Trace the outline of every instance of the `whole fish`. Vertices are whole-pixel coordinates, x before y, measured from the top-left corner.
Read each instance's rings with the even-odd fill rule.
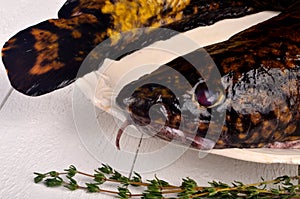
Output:
[[[233,36],[226,41],[208,46],[173,60],[154,71],[127,85],[122,89],[117,98],[117,102],[120,107],[128,112],[127,125],[134,125],[147,132],[155,132],[157,136],[169,141],[175,141],[198,149],[225,148],[258,148],[262,147],[277,148],[295,148],[300,149],[300,1],[275,17],[256,25]],[[212,70],[216,67],[221,79],[217,79]],[[190,60],[198,60],[199,68],[195,67]],[[118,142],[124,128],[119,131]],[[210,57],[213,62],[208,62]]]
[[[233,0],[141,0],[68,0],[58,12],[58,19],[50,19],[33,26],[26,28],[15,35],[6,42],[2,50],[2,59],[6,69],[10,82],[15,89],[27,95],[34,96],[41,95],[66,86],[73,82],[76,78],[97,69],[104,59],[112,57],[117,52],[124,50],[132,43],[138,44],[131,40],[118,40],[117,34],[128,31],[135,28],[150,27],[156,28],[161,27],[183,32],[200,26],[209,25],[226,18],[235,18],[265,10],[283,10],[297,0],[259,1],[255,0],[249,1]],[[107,47],[107,51],[95,56],[95,61],[90,64],[88,68],[81,69],[80,74],[79,71],[81,64],[91,50],[107,39],[111,39],[111,43]],[[156,41],[166,39],[173,35],[149,35],[152,33],[146,32],[143,35],[146,41],[139,44],[140,49]]]
[[[125,87],[119,95],[117,101],[120,106],[130,114],[127,124],[145,125],[150,124],[150,130],[157,127],[162,129],[157,135],[168,140],[176,139],[185,144],[189,144],[197,148],[258,147],[299,148],[299,11],[299,4],[296,0],[262,1],[252,0],[248,1],[234,0],[136,0],[68,0],[58,13],[58,19],[50,19],[21,31],[7,41],[2,48],[2,59],[12,86],[17,90],[27,95],[33,96],[42,95],[70,84],[78,77],[97,69],[105,58],[111,58],[116,53],[125,49],[141,37],[150,38],[144,42],[139,44],[141,48],[159,40],[167,39],[174,35],[155,35],[155,28],[161,27],[183,32],[201,26],[212,24],[222,19],[239,17],[266,10],[282,11],[283,13],[276,17],[240,33],[225,42],[206,47],[204,53],[200,50],[184,57],[196,60],[199,53],[204,56],[197,62],[212,58],[223,78],[214,80],[209,75],[212,67],[208,65],[198,72],[183,58],[178,58],[167,64],[170,67],[162,67],[153,73]],[[78,74],[81,64],[91,50],[107,39],[110,40],[108,51],[94,56],[95,62]],[[117,34],[141,27],[153,27],[153,31],[145,32],[132,40],[121,40]],[[176,96],[168,87],[158,84],[149,84],[148,79],[162,81],[168,76],[167,86],[176,87]],[[151,110],[157,113],[157,118],[150,118],[149,109],[155,104],[161,104],[160,108]],[[212,113],[218,112],[225,117],[224,121]],[[213,90],[207,84],[207,78],[212,82]],[[179,129],[182,117],[185,119],[183,127]],[[126,92],[137,88],[131,96]],[[180,102],[184,102],[184,106],[180,110]],[[207,133],[210,126],[214,131]],[[180,84],[187,80],[189,84]],[[205,58],[207,52],[210,58]],[[222,129],[217,128],[221,124]]]

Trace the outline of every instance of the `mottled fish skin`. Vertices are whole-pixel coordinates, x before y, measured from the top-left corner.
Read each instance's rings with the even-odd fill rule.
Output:
[[[13,37],[3,46],[2,53],[3,62],[6,68],[9,79],[13,87],[17,90],[27,95],[36,96],[46,93],[56,88],[57,89],[73,82],[75,73],[74,69],[79,67],[84,59],[96,44],[95,40],[97,39],[98,31],[102,25],[94,15],[86,14],[68,19],[62,19],[48,20],[20,32]]]
[[[41,95],[66,86],[73,82],[76,78],[97,69],[99,64],[107,57],[111,57],[110,52],[120,51],[120,43],[112,40],[112,42],[109,53],[98,55],[97,64],[91,65],[80,74],[78,72],[82,62],[93,48],[103,41],[120,32],[132,30],[132,28],[149,27],[162,27],[167,28],[181,32],[189,30],[199,26],[208,25],[225,18],[232,18],[239,17],[264,10],[284,10],[286,5],[281,3],[287,1],[265,1],[269,3],[263,4],[258,1],[245,1],[237,0],[233,1],[223,0],[205,0],[175,1],[179,4],[173,5],[172,1],[157,1],[153,0],[151,4],[147,4],[147,0],[128,1],[124,0],[68,0],[63,6],[58,13],[58,19],[50,19],[21,31],[8,40],[4,45],[2,51],[2,59],[6,69],[10,82],[15,89],[27,95],[34,96]],[[173,35],[167,35],[164,37],[154,37],[140,47],[148,45],[158,40],[168,38]],[[126,41],[121,44],[126,47],[131,41]],[[159,2],[163,2],[161,6],[155,5]],[[129,25],[125,23],[125,19],[130,21]],[[160,14],[152,14],[156,12]]]
[[[262,147],[283,148],[299,147],[300,139],[300,3],[296,3],[279,15],[239,33],[235,35],[226,41],[208,46],[204,49],[215,63],[222,77],[221,81],[225,93],[217,93],[217,89],[212,93],[223,95],[224,99],[216,102],[215,108],[213,102],[210,102],[203,93],[207,90],[206,84],[200,82],[204,80],[200,74],[204,73],[210,75],[213,65],[207,65],[199,71],[184,58],[197,56],[204,51],[201,49],[178,58],[162,66],[151,74],[146,75],[124,87],[117,97],[117,104],[130,115],[128,121],[137,126],[144,126],[151,123],[148,130],[162,129],[155,135],[169,141],[174,139],[185,145],[190,145],[198,149],[223,148],[258,148]],[[212,122],[212,109],[225,114],[224,121],[219,129],[214,130],[221,134],[212,146],[211,140],[206,139],[208,128],[214,129],[218,121]],[[149,110],[154,104],[159,104],[161,108],[153,109],[155,118],[150,119]],[[181,129],[181,133],[176,133],[182,123],[186,127]],[[211,79],[210,85],[218,85],[215,80]],[[191,88],[196,88],[195,93],[190,93]],[[197,60],[205,60],[205,54]],[[177,95],[173,92],[170,88],[175,88]],[[150,82],[161,82],[161,85]],[[182,77],[178,76],[179,71]],[[186,120],[181,121],[182,117]]]

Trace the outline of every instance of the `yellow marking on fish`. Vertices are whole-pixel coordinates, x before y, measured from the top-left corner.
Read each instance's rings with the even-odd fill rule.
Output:
[[[4,57],[5,55],[5,51],[7,51],[17,46],[13,44],[15,43],[17,39],[16,38],[12,38],[14,39],[9,39],[11,40],[7,41],[6,45],[2,48],[1,56]]]
[[[256,146],[258,147],[254,146],[256,148],[261,148],[265,146],[265,143],[260,143]]]
[[[273,135],[274,140],[280,140],[281,136],[282,138],[282,133],[278,131],[276,131]]]
[[[261,114],[258,112],[254,112],[256,113],[251,114],[251,121],[254,125],[258,124],[261,120]]]
[[[82,35],[80,31],[76,30],[74,30],[74,32],[73,30],[71,34],[73,38],[77,39],[81,38]]]
[[[290,136],[288,137],[287,137],[282,140],[283,142],[286,141],[292,141],[299,140],[300,138],[300,136]]]
[[[281,110],[280,116],[279,118],[281,122],[285,124],[289,123],[292,119],[292,114],[290,113],[290,109],[286,106],[282,109],[284,110]]]
[[[113,27],[109,29],[107,33],[109,37],[113,38],[112,42],[115,43],[120,38],[114,38],[113,36],[119,33],[127,31],[131,31],[132,29],[144,27],[146,26],[151,27],[159,27],[164,24],[168,24],[183,18],[182,10],[190,3],[190,0],[138,0],[132,1],[124,0],[120,0],[114,4],[107,0],[101,10],[105,14],[110,14],[113,19]],[[164,17],[162,14],[165,10],[169,12]]]
[[[272,122],[268,121],[264,121],[263,124],[262,131],[261,133],[262,137],[266,138],[266,139],[270,137],[273,132],[273,131],[275,128],[275,126]]]
[[[240,132],[244,132],[243,123],[242,119],[241,118],[237,118],[235,125],[235,128]],[[243,137],[241,134],[240,135]],[[242,137],[241,139],[243,139]],[[246,138],[246,135],[245,136]]]
[[[37,52],[37,56],[36,61],[34,65],[30,70],[29,73],[32,75],[40,75],[46,73],[52,69],[56,70],[60,68],[64,67],[65,64],[56,60],[58,57],[59,44],[58,43],[58,35],[54,34],[49,31],[37,29],[33,28],[31,32],[32,34],[35,38],[36,42],[35,41],[34,47]]]
[[[291,134],[295,132],[297,128],[298,127],[294,124],[290,124],[284,131],[284,134]]]
[[[97,23],[98,23],[98,19],[93,15],[89,14],[83,14],[76,17],[69,19],[53,19],[47,20],[55,26],[61,29],[73,30],[75,25],[76,27],[77,25],[80,24],[88,23],[86,24]]]
[[[217,146],[224,146],[225,144],[226,143],[222,140],[218,140],[216,143]]]
[[[247,136],[247,134],[245,133],[241,133],[240,135],[239,133],[239,137],[238,135],[239,139],[241,139],[242,140],[246,138]]]

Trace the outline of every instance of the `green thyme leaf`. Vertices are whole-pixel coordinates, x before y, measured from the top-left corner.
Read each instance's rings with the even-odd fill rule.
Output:
[[[77,171],[76,167],[72,165],[71,166],[70,164],[69,169],[65,169],[66,172],[67,170],[68,174],[66,174],[70,177],[72,177],[76,175]]]
[[[61,186],[63,182],[63,179],[59,177],[56,177],[52,178],[47,178],[45,181],[46,186],[49,187],[54,187]]]
[[[129,199],[131,194],[131,191],[130,193],[129,189],[122,187],[118,187],[118,192],[119,190],[118,194],[119,198],[124,199]]]
[[[33,174],[38,175],[34,178],[34,182],[36,183],[40,183],[39,182],[43,181],[43,179],[47,176],[45,174],[37,173],[36,172]]]
[[[100,190],[99,186],[95,184],[91,183],[86,183],[87,188],[88,192],[95,193],[95,192],[99,192]]]
[[[108,165],[102,164],[102,167],[98,168],[98,170],[106,174],[112,174],[113,173],[113,169]]]

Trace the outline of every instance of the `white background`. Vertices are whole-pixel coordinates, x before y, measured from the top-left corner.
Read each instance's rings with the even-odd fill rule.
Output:
[[[61,188],[50,189],[38,184],[33,184],[33,171],[44,172],[52,170],[62,170],[72,163],[84,171],[91,172],[100,165],[100,162],[93,158],[80,141],[73,118],[72,102],[73,86],[68,87],[41,97],[31,98],[14,91],[10,93],[10,86],[2,63],[0,63],[0,102],[3,106],[0,113],[0,197],[9,199],[18,198],[27,199],[38,198],[111,198],[111,196],[88,194],[83,191],[71,192]],[[201,159],[197,158],[197,151],[188,151],[171,165],[161,169],[143,174],[144,178],[152,178],[155,172],[159,177],[178,185],[181,178],[189,176],[197,180],[198,184],[205,185],[207,181],[220,180],[227,182],[238,180],[248,183],[259,181],[261,177],[268,179],[281,175],[297,175],[297,165],[273,164],[262,164],[242,161],[210,154]],[[1,0],[0,7],[0,42],[1,46],[12,36],[20,30],[47,19],[56,17],[58,9],[63,5],[63,0],[40,1],[36,0],[13,0],[7,1]],[[123,165],[123,171],[127,176],[134,164]],[[225,26],[221,33],[231,32],[231,26]],[[101,120],[109,122],[111,118],[103,114]],[[144,150],[152,146],[153,142],[144,143]],[[117,158],[112,164],[118,164]]]

